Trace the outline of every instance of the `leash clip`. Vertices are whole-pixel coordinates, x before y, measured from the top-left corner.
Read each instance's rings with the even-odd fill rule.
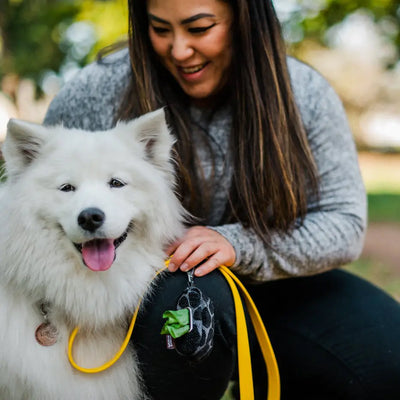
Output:
[[[189,329],[188,333],[192,331],[193,329],[193,311],[191,307],[187,307],[187,308],[189,312]]]
[[[195,269],[194,268],[188,271],[187,272],[188,283],[191,288],[194,284],[194,271]]]

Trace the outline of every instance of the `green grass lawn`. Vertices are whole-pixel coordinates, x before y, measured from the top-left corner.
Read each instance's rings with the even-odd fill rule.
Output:
[[[400,193],[392,193],[385,192],[381,193],[368,193],[368,213],[370,222],[396,222],[400,223]],[[399,175],[400,177],[400,170]]]

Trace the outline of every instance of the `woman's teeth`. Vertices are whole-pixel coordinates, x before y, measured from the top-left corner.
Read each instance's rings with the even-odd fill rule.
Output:
[[[194,66],[194,67],[181,68],[182,72],[186,74],[190,74],[195,73],[199,71],[204,68],[205,64],[201,64],[203,65]]]

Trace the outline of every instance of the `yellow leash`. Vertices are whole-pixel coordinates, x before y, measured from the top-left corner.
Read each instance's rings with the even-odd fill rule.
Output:
[[[279,371],[275,356],[267,333],[257,309],[248,292],[238,278],[224,265],[218,268],[225,278],[232,292],[235,308],[237,332],[238,364],[240,399],[254,400],[254,393],[251,362],[250,352],[247,328],[243,306],[240,294],[238,288],[239,288],[245,300],[265,362],[268,374],[268,400],[280,400],[280,382]],[[94,368],[84,368],[77,365],[72,356],[72,350],[73,344],[79,329],[77,326],[70,335],[68,345],[68,357],[71,364],[74,368],[81,372],[91,374],[100,372],[105,370],[112,366],[120,357],[123,353],[128,345],[136,320],[141,301],[141,299],[134,313],[127,334],[119,350],[114,357],[100,367]],[[156,276],[168,267],[169,261],[168,259],[164,268],[157,272]]]
[[[91,368],[87,368],[81,367],[74,361],[72,353],[73,344],[75,340],[77,334],[79,330],[79,327],[75,327],[70,336],[68,343],[68,347],[67,351],[69,360],[71,365],[76,369],[81,372],[89,374],[99,373],[109,368],[116,363],[123,353],[128,345],[130,340],[137,317],[138,313],[142,301],[142,297],[138,303],[133,315],[129,326],[128,331],[122,344],[120,348],[113,358],[108,361],[99,367]],[[168,267],[169,263],[169,258],[165,263],[165,267],[157,271],[153,279],[159,275],[163,271]]]
[[[247,328],[242,302],[238,289],[238,287],[244,297],[251,320],[261,349],[268,373],[268,400],[280,400],[280,378],[278,366],[272,346],[262,320],[254,302],[246,289],[237,277],[226,266],[220,266],[219,269],[226,279],[231,289],[234,300],[236,317],[238,357],[239,383],[240,399],[253,400],[254,394],[250,353]]]
[[[70,336],[68,343],[68,358],[72,366],[79,371],[84,373],[91,374],[101,372],[107,369],[113,365],[121,356],[125,350],[129,343],[130,338],[135,324],[138,312],[141,303],[141,299],[138,305],[134,312],[127,334],[120,348],[113,358],[108,361],[100,367],[91,368],[87,368],[81,367],[74,361],[72,354],[72,347],[79,329],[78,327],[75,327]]]

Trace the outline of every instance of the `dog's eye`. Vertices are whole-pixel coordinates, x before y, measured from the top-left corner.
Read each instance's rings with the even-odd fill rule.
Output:
[[[73,185],[66,183],[67,184],[62,184],[59,188],[60,191],[67,192],[75,191],[75,187]]]
[[[112,188],[121,188],[125,186],[127,184],[121,180],[116,178],[112,178],[109,182],[109,186]]]

